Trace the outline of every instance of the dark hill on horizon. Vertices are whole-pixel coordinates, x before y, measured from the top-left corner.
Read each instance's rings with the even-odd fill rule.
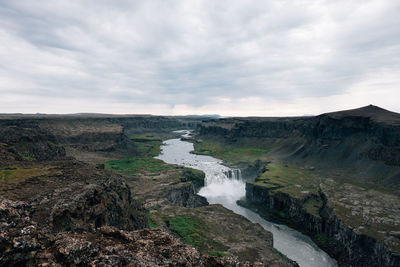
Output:
[[[349,116],[356,117],[365,117],[375,121],[380,122],[391,124],[400,124],[400,113],[393,112],[374,105],[369,105],[359,108],[354,109],[332,112],[322,114],[318,116],[328,116],[336,118],[351,117]]]

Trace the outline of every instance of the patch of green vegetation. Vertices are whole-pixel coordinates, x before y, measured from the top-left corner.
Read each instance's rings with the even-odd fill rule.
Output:
[[[221,257],[228,256],[228,254],[221,251],[216,250],[212,250],[207,253],[211,256],[216,256]]]
[[[34,157],[33,158],[29,152],[24,152],[26,153],[21,153],[20,155],[23,160],[29,161],[33,161],[35,160]]]
[[[255,147],[235,145],[221,143],[213,141],[202,141],[194,144],[194,149],[193,153],[198,154],[204,155],[208,155],[224,160],[227,164],[232,166],[237,165],[241,162],[252,162],[258,159],[264,158],[268,153],[270,149],[263,147]]]
[[[121,172],[130,175],[136,175],[139,171],[151,172],[156,173],[154,172],[159,172],[173,168],[159,159],[149,158],[133,158],[129,157],[125,158],[116,160],[112,160],[105,163],[105,168],[108,169]]]
[[[147,213],[148,224],[150,228],[158,228],[158,226],[154,221],[152,218],[152,215],[149,213]]]
[[[273,162],[267,165],[267,169],[264,173],[260,174],[253,183],[257,185],[269,188],[271,192],[281,192],[286,193],[293,197],[300,198],[304,197],[306,194],[311,193],[317,194],[318,192],[319,179],[317,178],[317,174],[310,170],[300,168],[286,165],[277,162]]]
[[[0,180],[2,181],[6,181],[10,179],[13,175],[13,172],[9,170],[1,170],[0,173]]]
[[[135,134],[130,136],[130,139],[134,141],[162,141],[161,137],[157,136],[153,134],[148,134],[149,133],[145,134]]]
[[[144,157],[154,157],[160,154],[160,147],[162,143],[161,141],[146,141],[144,142],[134,142],[140,155]]]
[[[224,248],[226,246],[224,245],[220,242],[216,240],[212,240],[212,242],[211,240],[212,244],[218,247]]]
[[[275,252],[281,256],[282,257],[287,257],[277,249],[275,248],[273,248]]]
[[[184,243],[189,244],[195,247],[204,253],[207,253],[213,256],[228,256],[225,252],[229,247],[216,240],[210,238],[207,233],[208,233],[209,229],[203,221],[193,216],[176,216],[172,217],[163,217],[163,220],[167,223],[168,227],[180,237]]]
[[[48,169],[48,167],[40,167],[28,168],[8,167],[3,167],[0,171],[0,181],[12,181],[16,179],[26,179],[31,177],[38,176],[42,175],[46,173]]]
[[[162,143],[162,139],[161,137],[154,134],[135,134],[130,137],[130,138],[134,143],[136,146],[140,156],[143,157],[153,157],[157,156],[160,152],[160,147]]]
[[[192,217],[186,216],[176,216],[168,219],[169,227],[172,231],[178,234],[182,239],[184,243],[192,245],[195,247],[200,249],[205,247],[207,242],[207,238],[205,238],[206,227],[200,220]]]
[[[318,218],[320,218],[320,214],[319,213],[323,205],[323,204],[322,200],[314,198],[309,198],[303,205],[304,210],[308,213]]]
[[[204,176],[204,172],[200,170],[190,168],[186,167],[185,166],[184,170],[192,173],[197,176]]]

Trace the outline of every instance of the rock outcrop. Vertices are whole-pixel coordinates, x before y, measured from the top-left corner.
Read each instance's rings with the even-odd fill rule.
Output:
[[[74,196],[70,199],[60,199],[56,205],[54,206],[50,215],[51,219],[51,225],[54,231],[71,231],[95,229],[105,225],[112,226],[125,230],[133,230],[148,227],[146,213],[144,209],[137,201],[132,199],[129,187],[121,179],[110,179],[101,185],[93,184],[85,186],[82,192]]]
[[[266,266],[261,263],[240,262],[234,257],[216,257],[204,255],[191,246],[183,244],[179,239],[162,229],[147,229],[128,231],[109,226],[105,226],[76,232],[66,231],[55,233],[44,228],[40,228],[36,222],[31,219],[32,207],[25,202],[0,199],[0,266],[150,266],[252,266]]]
[[[268,188],[250,183],[246,183],[246,201],[240,203],[266,217],[276,219],[283,221],[295,228],[310,235],[319,245],[338,260],[341,266],[400,266],[400,255],[391,252],[386,246],[369,236],[360,233],[357,229],[353,229],[341,221],[327,204],[327,199],[323,191],[318,195],[311,194],[301,199],[294,198],[287,194],[283,193],[271,193]],[[312,199],[323,203],[315,215],[305,210],[304,204]]]
[[[194,208],[208,205],[208,203],[207,199],[203,197],[196,194],[194,185],[191,183],[184,183],[178,187],[173,189],[168,192],[166,198],[173,204],[179,206],[191,208]]]
[[[169,233],[159,229],[147,229],[132,231],[125,231],[114,227],[104,226],[86,231],[73,232],[67,231],[56,233],[38,228],[37,223],[31,220],[32,207],[24,202],[0,199],[0,266],[46,266],[50,265],[75,266],[225,266],[229,265],[240,266],[252,266],[248,263],[241,264],[233,257],[220,258],[202,255],[199,251],[188,245],[183,244]]]

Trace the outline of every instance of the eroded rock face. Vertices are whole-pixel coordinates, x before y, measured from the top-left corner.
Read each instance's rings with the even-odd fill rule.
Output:
[[[69,200],[61,199],[53,208],[51,215],[51,222],[53,230],[57,231],[80,230],[87,230],[91,228],[97,228],[106,225],[114,226],[126,230],[132,230],[144,228],[148,226],[147,219],[144,208],[136,201],[132,199],[130,189],[125,183],[118,179],[114,178],[107,181],[101,185],[92,184],[88,185],[84,188],[83,192],[75,196]]]
[[[3,159],[8,160],[15,160],[19,161],[26,160],[35,160],[39,161],[59,159],[65,157],[66,153],[64,147],[60,146],[55,143],[55,137],[51,134],[38,128],[38,126],[30,123],[26,125],[19,126],[17,121],[13,123],[16,125],[12,125],[0,127],[0,143],[3,143],[1,150],[4,150],[4,154],[8,156]]]
[[[284,220],[293,227],[314,237],[323,235],[326,240],[318,243],[320,246],[337,259],[342,266],[399,266],[400,262],[400,256],[387,248],[384,244],[369,236],[361,233],[342,221],[327,204],[327,199],[324,193],[320,191],[320,195],[310,195],[302,199],[294,198],[287,194],[283,193],[270,193],[268,188],[248,183],[246,185],[246,203],[241,203],[264,216],[271,216],[271,213],[279,212],[284,214]],[[320,210],[318,215],[313,215],[304,210],[304,203],[310,198],[318,199],[324,203]]]
[[[206,198],[196,194],[194,186],[192,183],[188,183],[173,189],[169,191],[166,197],[172,204],[179,206],[191,208],[194,208],[208,205],[209,204]]]

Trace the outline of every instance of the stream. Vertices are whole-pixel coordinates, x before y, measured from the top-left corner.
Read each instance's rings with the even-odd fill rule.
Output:
[[[192,143],[178,139],[171,139],[163,142],[160,155],[156,157],[169,164],[176,164],[182,166],[200,170],[205,173],[205,186],[200,190],[198,194],[207,198],[209,204],[220,204],[236,213],[245,217],[252,222],[260,224],[265,229],[273,234],[273,243],[274,247],[291,259],[297,262],[299,266],[310,267],[337,266],[337,262],[319,248],[310,238],[295,230],[284,225],[273,223],[262,218],[254,212],[236,204],[237,200],[241,199],[245,197],[245,181],[243,181],[239,170],[232,169],[222,164],[222,160],[217,159],[210,156],[198,155],[190,153],[194,148]],[[188,137],[191,131],[183,130],[175,132],[181,133],[183,137]]]

